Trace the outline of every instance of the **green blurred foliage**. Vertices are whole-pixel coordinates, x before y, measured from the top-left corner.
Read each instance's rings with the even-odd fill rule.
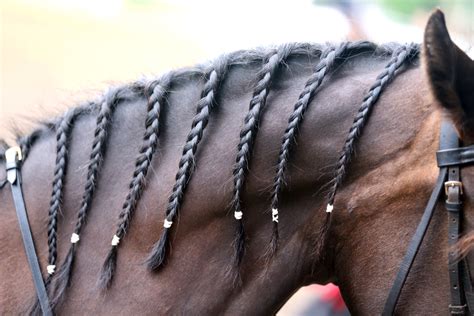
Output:
[[[429,12],[439,7],[447,13],[449,12],[466,22],[474,17],[474,0],[376,0],[386,11],[393,17],[406,22],[412,18],[414,14],[422,12]],[[354,0],[352,4],[356,4],[359,0]]]
[[[417,11],[429,11],[441,5],[441,2],[438,0],[379,0],[382,6],[383,7],[392,13],[401,18],[408,18]]]
[[[346,11],[353,9],[357,9],[358,6],[371,5],[373,4],[378,5],[386,11],[386,13],[396,19],[406,22],[412,18],[415,13],[424,12],[429,12],[438,7],[444,10],[450,11],[454,10],[459,17],[472,20],[474,17],[474,0],[313,0],[313,3],[317,5],[324,5],[338,7]]]

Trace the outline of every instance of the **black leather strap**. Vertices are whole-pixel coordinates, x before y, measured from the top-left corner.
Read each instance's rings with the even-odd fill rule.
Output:
[[[442,167],[451,166],[459,166],[472,163],[474,162],[474,146],[466,146],[468,147],[456,148],[452,148],[441,150],[437,152],[437,156],[438,166]]]
[[[32,274],[35,287],[41,308],[44,316],[52,316],[53,314],[50,305],[49,300],[38,261],[27,215],[22,191],[20,166],[21,162],[17,155],[13,158],[9,160],[7,156],[6,170],[7,168],[7,178],[11,185],[12,195],[21,232],[25,250],[28,261]]]
[[[405,256],[400,266],[399,270],[389,294],[389,295],[386,301],[382,315],[386,316],[393,315],[395,308],[409,272],[420,247],[434,212],[438,200],[444,188],[444,182],[446,177],[447,169],[441,167],[437,181],[426,207],[419,224],[411,241]]]
[[[405,256],[401,264],[385,304],[382,315],[386,316],[393,315],[399,298],[409,272],[420,247],[434,212],[438,200],[444,188],[444,184],[447,174],[447,167],[440,167],[438,178],[429,200],[427,204],[419,224],[411,241]],[[444,122],[441,127],[440,138],[440,151],[449,148],[457,148],[459,142],[456,132],[451,124]]]
[[[461,202],[462,185],[460,181],[459,167],[454,166],[449,168],[448,169],[448,181],[445,185],[445,189],[447,197],[445,204],[448,214],[448,245],[452,250],[459,240],[461,222],[462,200]],[[462,283],[460,271],[460,263],[456,255],[453,251],[450,251],[448,255],[448,262],[450,285],[451,302],[449,306],[450,315],[465,315],[467,311],[467,306],[464,301],[463,285]]]

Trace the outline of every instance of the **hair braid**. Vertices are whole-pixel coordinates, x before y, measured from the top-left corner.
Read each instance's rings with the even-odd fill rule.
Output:
[[[76,116],[76,110],[74,109],[68,111],[59,123],[57,127],[56,136],[57,145],[56,146],[56,159],[52,187],[52,191],[48,219],[48,265],[47,269],[50,276],[54,273],[56,265],[57,253],[57,224],[58,212],[60,211],[62,204],[63,191],[67,165],[68,161],[68,149],[70,138],[70,134],[72,130],[72,123]]]
[[[169,232],[172,224],[175,218],[178,214],[185,191],[192,174],[195,164],[196,153],[197,149],[209,120],[210,113],[216,102],[216,95],[221,82],[222,82],[229,65],[227,56],[217,64],[211,67],[207,75],[207,81],[204,86],[197,108],[197,113],[193,119],[191,129],[188,135],[179,164],[178,171],[176,175],[176,181],[171,193],[166,211],[166,216],[164,222],[164,227],[160,239],[155,243],[147,260],[148,265],[151,270],[156,270],[164,265],[169,246]]]
[[[5,157],[4,156],[5,152],[9,146],[4,140],[0,139],[0,162],[4,162],[5,161]],[[5,179],[1,179],[0,182],[0,189],[2,189],[8,182],[8,181],[5,176]]]
[[[263,111],[273,78],[282,62],[290,55],[292,51],[291,47],[283,46],[277,50],[270,53],[267,57],[264,64],[257,75],[257,82],[249,106],[249,110],[245,117],[243,126],[240,132],[240,138],[237,150],[236,163],[233,172],[233,176],[234,188],[232,200],[232,206],[237,226],[236,235],[234,243],[234,266],[238,268],[240,264],[245,251],[245,232],[242,219],[243,215],[241,204],[241,197],[242,193],[249,161],[258,129],[259,122]]]
[[[5,161],[5,157],[4,156],[5,152],[9,147],[8,143],[5,140],[1,139],[0,139],[0,161]]]
[[[375,82],[370,88],[368,93],[365,97],[355,117],[352,125],[350,129],[338,161],[336,167],[335,175],[329,196],[329,201],[325,212],[331,213],[333,206],[336,192],[346,174],[354,148],[355,142],[359,137],[366,123],[370,113],[373,107],[377,101],[381,93],[390,81],[396,76],[403,65],[417,55],[418,49],[418,45],[412,44],[407,44],[400,47],[393,52],[391,59],[382,72],[378,76]]]
[[[45,286],[48,292],[50,291],[49,286],[52,280],[55,271],[57,258],[57,217],[62,205],[63,190],[65,179],[68,160],[68,147],[70,139],[69,140],[73,122],[77,116],[77,107],[68,111],[58,122],[56,126],[56,139],[57,143],[56,148],[56,158],[53,178],[51,199],[48,214],[48,264],[47,268],[48,276],[45,282]],[[41,308],[38,298],[35,298],[35,302],[30,308],[29,315],[40,315]],[[29,148],[31,148],[31,144],[30,142]]]
[[[341,57],[346,51],[349,43],[345,42],[337,46],[328,46],[322,53],[321,58],[315,69],[315,71],[307,81],[304,88],[295,104],[293,111],[289,118],[287,127],[283,135],[276,170],[276,175],[274,181],[271,200],[273,230],[271,242],[271,247],[269,253],[272,255],[277,251],[279,234],[278,231],[279,200],[282,189],[284,185],[284,174],[288,165],[290,151],[295,142],[299,127],[303,120],[306,111],[317,90],[321,85],[327,73],[333,68],[336,63],[337,58]]]
[[[43,127],[34,131],[29,135],[24,137],[20,137],[17,139],[17,143],[18,143],[22,152],[22,156],[24,162],[28,156],[33,145],[40,137],[40,136],[44,134],[44,132],[51,128],[51,126],[45,126],[47,127]]]
[[[75,225],[74,232],[71,236],[71,244],[65,259],[58,272],[56,280],[54,284],[54,296],[51,302],[53,307],[58,303],[64,293],[67,286],[68,286],[72,270],[72,266],[74,262],[74,257],[82,228],[86,221],[96,187],[108,138],[109,130],[111,126],[111,119],[114,111],[119,100],[118,95],[119,90],[114,90],[106,96],[106,97],[100,108],[99,114],[97,118],[92,149],[90,156],[84,194],[83,194],[80,208],[77,214],[77,220]]]
[[[112,240],[112,246],[103,265],[100,278],[100,284],[102,288],[106,288],[110,286],[113,278],[116,265],[117,249],[119,242],[125,235],[128,229],[139,199],[145,187],[145,181],[150,165],[158,144],[160,128],[159,119],[160,121],[160,112],[172,81],[173,73],[168,73],[159,80],[152,82],[145,90],[145,94],[152,92],[148,99],[148,105],[143,142],[136,160],[134,173],[129,186],[130,189],[123,204],[119,219],[117,230]]]

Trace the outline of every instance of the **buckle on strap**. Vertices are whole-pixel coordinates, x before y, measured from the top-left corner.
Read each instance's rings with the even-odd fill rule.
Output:
[[[446,181],[444,184],[445,190],[445,194],[448,195],[449,193],[449,188],[452,188],[459,187],[459,192],[462,196],[463,192],[463,186],[461,181]]]
[[[19,162],[21,162],[23,158],[22,152],[20,147],[16,146],[14,146],[6,150],[5,155],[6,165],[7,175],[7,179],[12,185],[17,179],[17,173],[16,169],[19,168]]]
[[[466,310],[467,306],[466,304],[462,305],[451,305],[450,303],[449,308],[449,310],[451,315],[464,315],[466,314]]]

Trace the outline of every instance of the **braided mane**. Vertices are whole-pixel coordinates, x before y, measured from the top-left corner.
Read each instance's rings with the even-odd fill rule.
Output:
[[[100,280],[101,288],[108,288],[112,283],[116,268],[119,245],[125,238],[141,196],[146,187],[146,178],[159,142],[162,127],[160,114],[167,103],[166,97],[173,87],[192,78],[198,78],[203,84],[201,95],[197,103],[197,109],[184,145],[175,178],[175,183],[169,196],[160,238],[153,246],[147,261],[150,270],[156,270],[165,266],[171,242],[169,234],[178,216],[190,180],[197,165],[196,154],[214,109],[219,106],[216,101],[227,73],[235,66],[252,64],[261,67],[252,81],[254,85],[247,112],[241,126],[239,141],[236,151],[233,172],[233,190],[231,206],[236,223],[236,231],[233,270],[238,271],[245,252],[244,210],[241,201],[253,148],[261,119],[265,112],[267,98],[272,88],[272,82],[288,59],[298,56],[309,56],[319,59],[301,92],[287,121],[287,126],[282,135],[278,157],[275,162],[275,174],[270,196],[271,219],[273,226],[268,253],[270,257],[278,251],[278,218],[281,195],[285,188],[285,175],[305,113],[319,89],[333,71],[347,59],[362,53],[370,53],[375,56],[390,57],[389,61],[368,92],[362,103],[350,129],[335,169],[328,200],[326,223],[327,228],[337,190],[346,175],[355,144],[365,125],[372,109],[384,89],[393,78],[402,70],[404,65],[418,57],[419,45],[406,45],[390,44],[379,46],[369,42],[346,43],[317,45],[311,44],[289,44],[274,48],[248,51],[240,51],[222,56],[215,61],[189,68],[173,71],[151,81],[139,81],[110,90],[102,99],[70,110],[63,116],[44,125],[29,135],[17,140],[26,158],[32,146],[47,131],[54,131],[56,136],[56,158],[48,218],[48,290],[53,307],[63,299],[71,278],[76,250],[94,197],[111,128],[114,111],[119,103],[139,96],[147,98],[147,112],[143,122],[144,132],[129,184],[129,190],[124,199],[114,235],[111,240],[111,247],[103,265]],[[58,262],[57,253],[58,214],[61,208],[65,182],[71,134],[75,122],[84,114],[97,114],[95,131],[89,158],[84,190],[68,252],[55,274],[55,269]],[[6,145],[0,142],[0,154]]]

